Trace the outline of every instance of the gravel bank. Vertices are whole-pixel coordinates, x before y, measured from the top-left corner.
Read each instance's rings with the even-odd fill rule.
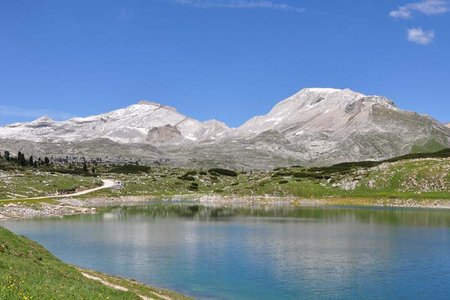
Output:
[[[281,206],[285,205],[306,206],[362,206],[385,207],[412,208],[421,208],[450,209],[450,200],[425,200],[403,199],[340,199],[336,198],[322,199],[303,199],[292,197],[255,196],[249,197],[218,196],[216,195],[204,196],[180,195],[167,200],[167,202],[182,201],[196,202],[202,205],[209,206],[257,207],[260,206]],[[56,203],[29,203],[19,202],[0,205],[0,220],[29,218],[42,217],[53,217],[83,214],[92,214],[97,212],[97,208],[101,208],[122,205],[133,205],[148,204],[149,201],[156,201],[161,199],[156,197],[128,196],[127,197],[107,198],[94,198],[83,200],[75,198],[65,198],[56,200]]]

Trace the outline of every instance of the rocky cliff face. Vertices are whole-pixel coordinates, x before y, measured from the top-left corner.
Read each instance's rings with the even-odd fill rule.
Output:
[[[143,102],[105,114],[59,122],[43,117],[32,122],[15,124],[0,128],[1,148],[17,148],[20,144],[23,151],[49,151],[60,154],[82,154],[86,156],[93,156],[110,152],[110,156],[119,155],[135,156],[142,159],[169,158],[171,163],[179,165],[220,165],[229,167],[264,168],[297,164],[308,165],[321,165],[348,161],[384,159],[417,151],[430,151],[450,146],[450,129],[430,117],[399,109],[387,98],[376,96],[367,96],[350,90],[326,89],[314,89],[303,90],[278,104],[266,115],[254,117],[238,128],[230,128],[218,121],[200,122],[179,113],[173,108],[150,102]],[[109,140],[109,149],[103,149],[103,139]]]

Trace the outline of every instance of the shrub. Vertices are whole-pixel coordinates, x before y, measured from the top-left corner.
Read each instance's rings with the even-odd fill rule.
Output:
[[[127,174],[135,174],[143,172],[145,173],[149,171],[150,171],[151,168],[147,166],[129,165],[125,165],[121,166],[118,166],[113,168],[108,171],[112,173]]]
[[[235,177],[238,175],[236,171],[226,169],[218,168],[214,168],[207,171],[211,174],[217,175],[221,175]]]
[[[199,187],[198,183],[194,182],[193,181],[189,187],[188,185],[188,189],[192,191],[198,191]]]
[[[178,179],[188,181],[195,181],[195,178],[189,175],[183,174],[185,175],[183,175],[179,177],[178,178]]]

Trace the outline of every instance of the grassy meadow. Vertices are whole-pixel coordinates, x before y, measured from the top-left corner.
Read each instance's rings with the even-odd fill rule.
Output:
[[[300,166],[270,170],[229,170],[220,168],[212,169],[190,169],[160,166],[156,167],[130,165],[112,166],[96,166],[96,174],[75,174],[63,168],[17,168],[0,171],[0,200],[25,199],[33,197],[51,195],[63,191],[71,191],[87,189],[101,185],[101,179],[109,178],[122,182],[118,188],[101,190],[84,196],[84,198],[95,197],[148,196],[167,198],[179,195],[267,196],[283,197],[288,196],[308,199],[327,198],[357,198],[440,199],[450,199],[450,150],[445,150],[432,154],[415,154],[382,162],[368,162],[346,163],[326,167],[304,168]]]

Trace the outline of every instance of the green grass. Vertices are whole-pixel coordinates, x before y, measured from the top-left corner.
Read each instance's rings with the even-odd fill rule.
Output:
[[[305,198],[351,198],[450,199],[450,150],[446,149],[435,153],[426,153],[412,154],[380,162],[369,161],[363,162],[346,163],[325,167],[306,168],[302,167],[279,168],[275,170],[239,172],[235,170],[213,169],[188,169],[163,167],[119,166],[98,166],[97,170],[101,178],[111,178],[123,182],[123,188],[101,190],[80,198],[101,197],[144,196],[164,198],[171,198],[177,195],[192,196],[217,194],[227,196],[260,196],[264,195],[279,196],[291,196]],[[54,174],[47,172],[0,171],[0,198],[12,199],[21,196],[28,198],[53,193],[60,189],[75,187],[86,189],[100,184],[99,178],[68,174]]]
[[[413,146],[411,152],[414,153],[434,153],[442,150],[446,148],[446,147],[437,141],[433,139],[428,141],[423,145],[417,145]]]
[[[348,163],[322,168],[305,168],[299,167],[285,168],[269,171],[239,172],[233,177],[201,170],[191,170],[171,168],[153,168],[148,171],[135,174],[118,174],[113,177],[125,183],[123,189],[117,190],[104,190],[97,192],[94,196],[144,196],[171,197],[175,195],[207,195],[211,194],[241,196],[260,196],[264,195],[279,196],[291,196],[305,198],[358,198],[441,199],[450,199],[450,158],[440,157],[441,153],[433,159],[425,157],[397,159],[386,162],[370,162]]]
[[[155,299],[164,299],[158,295],[168,296],[172,299],[188,299],[183,296],[172,292],[153,288],[139,284],[133,281],[110,276],[89,270],[80,270],[75,267],[63,263],[38,244],[23,237],[18,236],[0,226],[0,300],[30,299],[141,299],[139,295]],[[95,276],[112,284],[126,287],[129,291],[120,291],[107,286],[95,280],[89,279],[82,275],[80,271]]]
[[[96,187],[101,185],[102,183],[99,178],[69,174],[55,173],[24,169],[26,170],[16,170],[0,171],[0,199],[6,199],[29,198],[42,196],[53,195],[60,191],[69,190],[82,190]]]

